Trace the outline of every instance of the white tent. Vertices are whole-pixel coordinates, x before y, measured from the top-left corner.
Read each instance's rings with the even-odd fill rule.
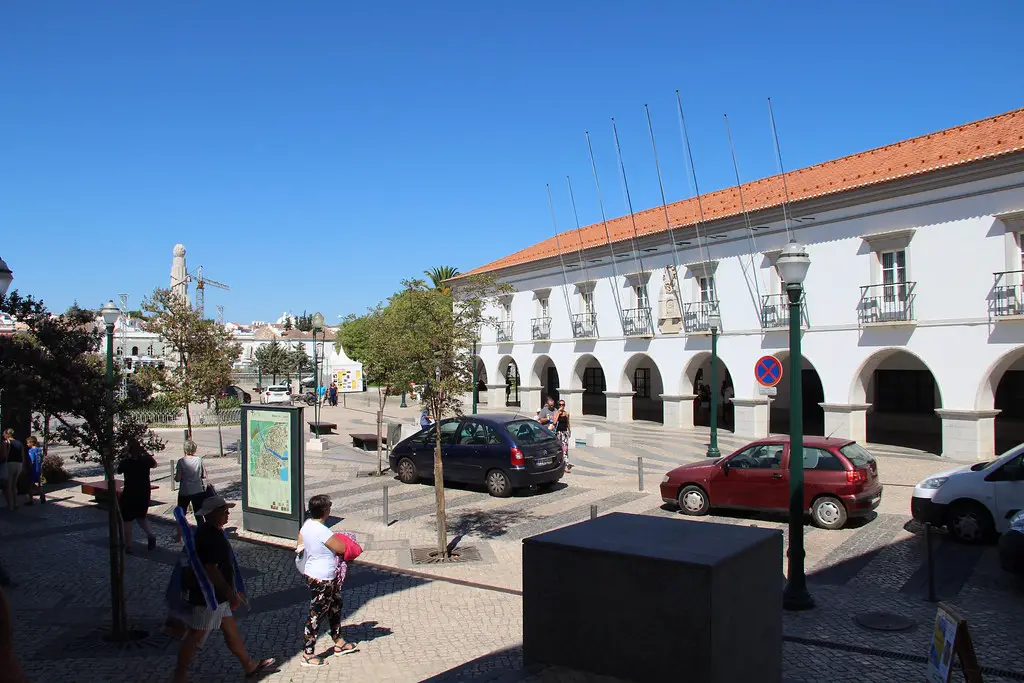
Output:
[[[337,383],[339,393],[363,392],[363,373],[362,364],[352,360],[345,354],[344,349],[335,352],[333,343],[325,346],[330,349],[327,364],[329,379]]]

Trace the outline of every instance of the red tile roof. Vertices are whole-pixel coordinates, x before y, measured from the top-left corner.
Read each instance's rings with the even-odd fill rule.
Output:
[[[879,184],[1024,150],[1024,108],[786,173],[789,201],[794,202]],[[782,175],[776,175],[742,185],[743,197],[748,212],[780,206],[784,198]],[[558,255],[556,239],[553,235],[544,241],[472,270],[460,277],[493,271]],[[701,200],[706,221],[741,215],[739,193],[735,187],[702,194]],[[580,249],[602,245],[607,242],[603,222],[559,233],[562,254],[574,254]],[[667,205],[672,227],[694,226],[699,215],[696,199],[691,198]],[[659,206],[635,213],[637,233],[642,236],[666,231],[663,209]],[[634,237],[629,215],[608,220],[608,231],[614,243]]]

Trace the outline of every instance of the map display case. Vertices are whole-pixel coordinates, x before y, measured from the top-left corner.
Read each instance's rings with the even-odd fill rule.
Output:
[[[303,408],[290,406],[244,405],[241,412],[242,486],[242,528],[248,531],[286,538],[295,538],[304,520],[304,446],[302,438]]]

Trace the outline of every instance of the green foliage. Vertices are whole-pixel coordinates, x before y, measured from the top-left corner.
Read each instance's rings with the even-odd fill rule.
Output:
[[[457,268],[450,266],[439,266],[423,272],[430,280],[434,289],[448,289],[444,282],[460,274]]]
[[[295,326],[299,331],[306,332],[312,331],[313,327],[313,321],[312,323],[313,315],[304,310],[302,314],[296,317]]]
[[[288,331],[292,331],[293,327],[291,316],[287,316],[283,325],[283,330]]]
[[[46,480],[47,485],[52,485],[61,483],[67,481],[70,477],[65,468],[65,463],[63,457],[48,452],[43,458],[41,468],[42,477]]]
[[[227,397],[225,398],[220,398],[216,400],[215,405],[216,410],[226,410],[238,408],[242,405],[242,401],[240,399],[233,397]]]
[[[312,371],[314,367],[313,359],[308,355],[304,344],[297,342],[291,349],[286,351],[288,364],[287,371],[294,372],[299,375],[308,370]]]
[[[144,408],[148,410],[157,411],[176,411],[180,410],[180,406],[175,398],[167,394],[159,394],[154,396],[145,404]]]
[[[335,336],[335,349],[338,353],[343,349],[350,359],[365,363],[368,353],[369,336],[371,331],[371,312],[359,317],[351,313],[344,319]]]
[[[290,370],[291,362],[288,350],[275,339],[268,344],[261,345],[254,353],[254,362],[264,376],[270,375],[275,385],[277,381],[277,375],[286,373]]]

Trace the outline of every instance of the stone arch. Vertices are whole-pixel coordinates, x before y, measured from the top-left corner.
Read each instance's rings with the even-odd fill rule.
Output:
[[[604,369],[599,360],[593,354],[583,354],[576,361],[570,380],[571,388],[576,389],[582,389],[582,414],[607,416],[607,398],[604,393],[607,389],[604,373]]]
[[[665,391],[664,382],[660,371],[655,361],[648,354],[638,353],[630,357],[623,368],[619,381],[619,391],[634,392],[632,399],[632,419],[664,423],[664,408],[661,396]]]
[[[498,367],[498,379],[497,383],[504,381],[506,387],[505,394],[505,406],[512,407],[519,407],[521,403],[520,390],[522,383],[518,364],[514,358],[510,355],[505,355],[499,360]]]
[[[994,453],[1001,453],[1024,441],[1024,347],[1017,347],[1003,355],[989,368],[979,386],[975,402],[976,410],[1000,410],[994,421]]]
[[[694,426],[710,426],[710,398],[717,400],[719,428],[735,430],[735,410],[731,402],[724,401],[723,390],[728,386],[735,393],[732,375],[719,353],[717,368],[717,388],[710,389],[710,379],[711,352],[703,351],[693,355],[687,363],[683,373],[681,392],[695,395],[699,398],[693,401]],[[699,385],[708,385],[709,391],[702,396]]]
[[[489,374],[488,374],[486,364],[481,356],[477,355],[472,357],[476,373],[477,381],[474,390],[476,394],[477,403],[485,405],[488,403],[488,394],[487,387]]]
[[[866,420],[866,437],[868,442],[913,448],[936,453],[942,453],[942,437],[941,420],[935,411],[943,406],[940,388],[930,368],[919,356],[903,348],[885,348],[875,352],[864,361],[853,378],[850,393],[850,404],[869,404]]]
[[[804,355],[801,359],[801,382],[803,413],[803,427],[805,435],[824,436],[824,410],[820,404],[827,402],[822,381],[814,363]],[[792,367],[789,350],[781,350],[772,353],[783,364],[783,378],[776,387],[777,393],[771,405],[769,417],[771,433],[789,434],[790,404],[790,386]]]
[[[549,396],[557,401],[560,397],[558,390],[560,379],[556,364],[547,354],[541,354],[535,360],[530,375],[530,386],[541,387],[540,400],[542,407]]]

